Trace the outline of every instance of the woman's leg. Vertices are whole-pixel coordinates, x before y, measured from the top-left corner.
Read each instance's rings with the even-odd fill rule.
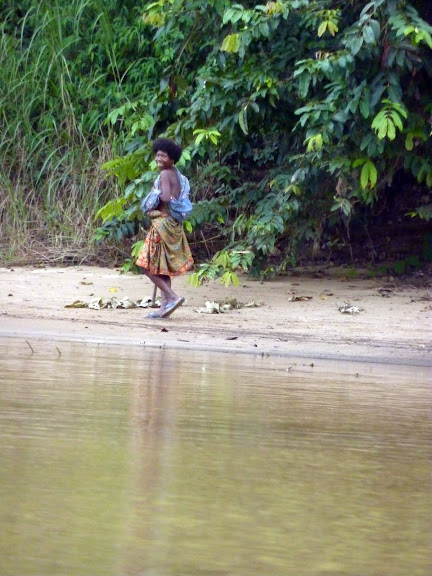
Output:
[[[168,302],[168,299],[166,295],[162,292],[161,293],[161,302],[160,311],[163,311]],[[171,289],[171,277],[164,275],[159,276],[164,280],[170,289]]]
[[[162,298],[163,307],[170,303],[175,302],[179,299],[178,295],[172,290],[171,285],[171,279],[169,276],[161,275],[160,276],[151,274],[147,269],[143,269],[144,274],[159,288],[162,294]]]

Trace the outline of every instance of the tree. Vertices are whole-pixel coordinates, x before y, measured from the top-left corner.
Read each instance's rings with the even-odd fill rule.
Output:
[[[248,268],[252,259],[257,272],[290,266],[306,251],[314,255],[337,244],[350,247],[352,231],[374,214],[398,186],[406,189],[405,212],[416,220],[428,221],[432,213],[429,197],[432,181],[431,148],[431,63],[432,31],[428,1],[376,0],[367,3],[335,0],[300,0],[232,3],[227,0],[161,0],[145,3],[139,15],[130,3],[92,1],[67,5],[60,0],[53,0],[42,7],[33,2],[10,5],[3,24],[4,54],[14,53],[13,63],[3,71],[6,89],[0,108],[5,111],[9,99],[14,103],[13,121],[3,113],[2,135],[9,145],[1,147],[9,186],[18,170],[14,134],[25,124],[28,137],[19,149],[37,151],[26,168],[31,188],[47,182],[43,198],[56,198],[55,187],[60,180],[64,191],[77,175],[76,164],[65,170],[65,157],[77,157],[81,151],[98,149],[103,135],[114,158],[104,165],[118,180],[118,194],[97,213],[104,219],[96,237],[120,239],[136,234],[143,220],[138,203],[152,180],[150,139],[163,133],[182,142],[195,194],[196,208],[187,225],[193,239],[202,241],[209,259],[217,252],[213,275],[238,264],[238,254],[246,255],[240,265]],[[33,71],[20,78],[20,66],[33,64]],[[102,157],[98,153],[86,170],[90,174]],[[55,144],[55,150],[38,146],[39,141]],[[22,32],[16,35],[13,23],[18,17]],[[21,87],[28,102],[19,97]]]
[[[331,242],[335,226],[342,221],[349,237],[349,225],[361,206],[374,206],[400,172],[413,175],[426,190],[432,187],[431,137],[431,67],[432,29],[408,1],[376,0],[366,3],[323,0],[232,4],[223,0],[208,2],[174,0],[154,2],[146,7],[143,21],[157,28],[154,53],[166,64],[157,98],[148,101],[148,110],[154,121],[154,128],[187,143],[194,173],[197,209],[190,228],[202,231],[211,224],[212,235],[217,224],[227,250],[252,250],[257,264],[262,267],[270,254],[283,250],[282,267],[295,262],[301,245],[320,246],[324,240]],[[132,158],[142,157],[147,145],[144,138],[134,152],[109,167],[125,181],[124,166],[130,167]],[[428,219],[431,215],[431,205],[412,205],[411,215]],[[129,185],[127,203],[134,203],[144,191]],[[140,180],[143,165],[138,163],[135,176]],[[209,135],[212,129],[216,146]]]

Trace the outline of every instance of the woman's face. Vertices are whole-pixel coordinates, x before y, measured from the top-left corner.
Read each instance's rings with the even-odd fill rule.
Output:
[[[156,152],[155,158],[157,166],[160,171],[166,169],[172,168],[174,164],[174,162],[169,156],[166,152],[160,150]]]

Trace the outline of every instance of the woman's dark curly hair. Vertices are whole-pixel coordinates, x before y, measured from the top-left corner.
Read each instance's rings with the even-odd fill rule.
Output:
[[[172,140],[164,138],[159,138],[154,141],[152,147],[153,153],[155,154],[159,151],[165,152],[175,164],[179,160],[182,154],[182,147]]]

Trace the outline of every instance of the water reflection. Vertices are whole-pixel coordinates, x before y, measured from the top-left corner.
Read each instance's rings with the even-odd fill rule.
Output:
[[[222,576],[424,576],[430,573],[430,400],[427,368],[315,362],[313,366],[304,361],[160,350],[145,350],[75,344],[37,342],[34,355],[23,342],[3,340],[0,353],[2,381],[0,389],[0,540],[1,576],[71,575]]]

